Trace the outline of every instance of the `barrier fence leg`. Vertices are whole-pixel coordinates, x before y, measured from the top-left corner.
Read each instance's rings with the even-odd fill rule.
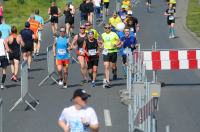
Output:
[[[33,100],[38,104],[40,103],[28,92],[28,94],[32,100]]]
[[[51,78],[57,85],[58,83],[58,82],[52,75],[56,72],[52,73],[51,75],[47,75],[39,84],[38,86],[41,86],[45,81],[46,83],[47,79]]]
[[[14,107],[10,107],[12,108],[8,111],[10,112],[16,107],[18,107],[16,106],[24,100],[21,98],[17,101],[16,101],[14,105],[12,106]]]
[[[157,132],[156,128],[157,124],[156,123],[156,119],[154,118],[152,118],[152,132]]]
[[[29,107],[35,111],[37,110],[26,100],[25,101],[25,102]]]
[[[3,102],[1,98],[0,99],[0,132],[3,132]]]

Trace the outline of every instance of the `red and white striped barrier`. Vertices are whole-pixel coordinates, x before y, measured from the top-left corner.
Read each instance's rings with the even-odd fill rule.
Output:
[[[148,70],[173,70],[190,69],[200,69],[200,50],[170,50],[168,51],[142,51],[143,55],[143,63],[145,66],[147,71]]]

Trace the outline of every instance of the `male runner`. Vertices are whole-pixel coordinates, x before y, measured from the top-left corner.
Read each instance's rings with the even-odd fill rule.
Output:
[[[59,36],[55,38],[53,46],[54,56],[56,56],[56,65],[59,76],[59,85],[62,86],[63,84],[63,88],[67,89],[67,82],[68,72],[69,56],[69,51],[67,51],[71,49],[71,47],[69,41],[69,40],[66,36],[66,31],[64,27],[61,27],[60,30],[60,34]],[[62,71],[63,69],[63,73]]]
[[[105,74],[103,82],[103,87],[106,88],[111,88],[109,76],[110,71],[109,73],[110,68],[112,68],[113,78],[113,80],[116,80],[117,78],[117,65],[116,67],[117,57],[118,47],[120,47],[120,41],[118,35],[114,32],[111,31],[111,25],[109,24],[105,24],[104,27],[105,31],[102,35],[102,39],[103,47],[104,49],[102,53],[103,55],[104,66],[105,70]]]
[[[34,52],[36,55],[37,57],[39,55],[40,45],[41,47],[42,36],[42,32],[44,24],[44,20],[39,14],[39,10],[37,10],[39,9],[35,10],[35,14],[34,17],[36,21],[40,23],[40,28],[38,30],[38,43],[39,44],[35,45]]]
[[[29,22],[25,22],[25,27],[24,29],[20,31],[20,34],[24,43],[24,45],[21,49],[23,56],[23,60],[28,62],[28,68],[30,71],[30,67],[32,60],[33,45],[34,41],[35,38],[34,33],[30,28],[30,24]]]

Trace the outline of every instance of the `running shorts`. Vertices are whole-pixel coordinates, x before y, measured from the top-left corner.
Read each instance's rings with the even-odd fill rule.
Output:
[[[25,44],[24,47],[21,48],[21,51],[24,52],[32,52],[34,47],[33,44]]]
[[[0,67],[2,68],[6,68],[9,64],[9,62],[6,56],[0,56]]]
[[[175,19],[173,20],[167,20],[167,24],[170,25],[172,24],[170,23],[175,23]]]
[[[94,59],[89,59],[87,63],[88,67],[88,69],[92,69],[94,65],[95,66],[98,66],[99,58],[92,58]]]
[[[9,53],[9,60],[14,60],[15,59],[20,61],[20,51],[16,51],[18,52]]]
[[[60,60],[57,59],[56,61],[56,65],[60,65],[67,66],[69,64],[69,60],[68,59]]]
[[[51,23],[58,23],[58,17],[56,16],[51,16],[51,20],[50,18]]]
[[[107,55],[103,55],[103,61],[105,62],[109,62],[116,63],[117,61],[117,52],[112,52],[114,53],[108,53]]]
[[[104,2],[104,6],[107,10],[109,6],[109,2]]]

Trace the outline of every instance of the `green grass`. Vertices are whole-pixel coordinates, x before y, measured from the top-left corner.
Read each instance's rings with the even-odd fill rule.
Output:
[[[22,29],[24,27],[24,23],[28,18],[34,11],[35,9],[39,9],[40,11],[40,15],[45,19],[43,20],[47,20],[49,16],[48,16],[47,12],[49,7],[50,7],[51,3],[52,0],[24,0],[25,3],[20,5],[19,0],[8,0],[4,2],[4,16],[6,19],[6,23],[11,24],[9,25],[14,25],[18,27],[18,29]],[[64,8],[66,3],[66,0],[58,0],[56,1],[59,8],[63,11]],[[73,4],[77,7],[82,0],[73,0]]]
[[[200,37],[200,3],[199,5],[198,0],[189,0],[188,11],[186,22],[187,27],[193,32],[197,34],[196,35]]]

